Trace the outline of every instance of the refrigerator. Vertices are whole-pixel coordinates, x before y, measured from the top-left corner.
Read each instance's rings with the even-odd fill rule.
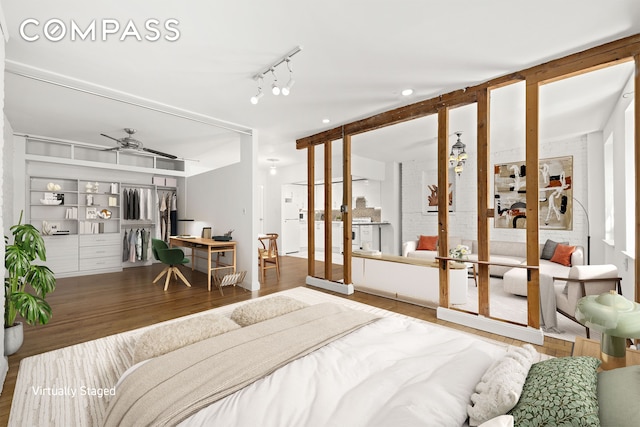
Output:
[[[296,253],[300,251],[300,219],[299,210],[292,200],[293,199],[285,199],[283,206],[282,217],[283,224],[282,225],[282,250],[283,254]]]

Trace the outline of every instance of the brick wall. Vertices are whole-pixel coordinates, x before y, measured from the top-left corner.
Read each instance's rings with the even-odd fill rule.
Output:
[[[437,233],[437,213],[423,213],[422,200],[427,195],[423,191],[423,174],[428,177],[429,182],[437,180],[437,167],[434,159],[403,162],[402,169],[402,241],[414,239],[421,234],[432,235]],[[473,153],[460,176],[455,178],[454,197],[455,212],[450,213],[449,221],[450,225],[449,235],[475,239],[477,235],[477,170]],[[541,144],[540,151],[540,158],[567,156],[573,156],[573,195],[587,207],[587,156],[586,135],[561,141],[554,141]],[[573,230],[569,231],[553,230],[540,230],[540,241],[543,242],[547,239],[566,241],[586,247],[587,225],[583,210],[574,203]],[[525,150],[523,146],[496,150],[491,156],[491,164],[507,162],[523,161],[525,157]],[[492,240],[511,241],[526,241],[525,230],[503,229],[494,228],[491,221],[490,235]],[[490,178],[490,196],[493,197],[493,176]]]

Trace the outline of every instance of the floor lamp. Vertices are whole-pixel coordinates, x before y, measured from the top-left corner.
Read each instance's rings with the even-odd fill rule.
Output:
[[[577,198],[573,197],[573,201],[577,203],[582,209],[584,211],[587,222],[587,265],[590,265],[590,238],[591,240],[590,231],[590,222],[588,213],[585,207],[584,206]]]

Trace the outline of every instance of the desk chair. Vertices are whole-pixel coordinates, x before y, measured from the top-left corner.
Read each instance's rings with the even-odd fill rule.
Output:
[[[188,263],[189,259],[184,257],[183,251],[179,248],[168,248],[167,244],[162,240],[156,239],[152,239],[152,251],[155,259],[168,266],[152,281],[155,283],[166,273],[166,277],[164,291],[168,290],[168,285],[172,274],[182,280],[188,288],[192,286],[176,266]]]
[[[263,284],[265,280],[266,270],[275,267],[277,276],[279,279],[279,258],[277,244],[278,233],[269,233],[268,234],[259,236],[258,239],[262,247],[258,247],[258,259],[261,277]]]

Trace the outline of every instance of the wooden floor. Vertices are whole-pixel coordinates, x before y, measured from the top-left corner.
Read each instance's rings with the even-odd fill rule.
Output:
[[[0,399],[0,426],[7,425],[19,364],[23,358],[48,351],[126,331],[170,319],[304,285],[307,269],[307,259],[281,256],[281,277],[277,279],[274,270],[268,271],[266,282],[259,291],[250,292],[240,288],[225,288],[223,297],[218,290],[207,291],[207,279],[205,274],[182,269],[192,286],[188,288],[179,282],[172,281],[167,292],[162,291],[163,280],[153,286],[152,281],[163,268],[160,264],[149,267],[130,268],[117,273],[59,279],[56,291],[48,297],[54,313],[49,325],[34,327],[25,325],[25,338],[23,346],[16,354],[9,356],[9,369]],[[357,292],[350,296],[340,296],[428,321],[475,333],[508,343],[523,344],[519,341],[436,320],[435,310]],[[554,356],[570,355],[572,343],[551,338],[545,338],[544,346],[536,346],[538,351]],[[333,265],[334,274],[341,275],[342,266]],[[317,263],[316,272],[323,272],[322,263]]]

